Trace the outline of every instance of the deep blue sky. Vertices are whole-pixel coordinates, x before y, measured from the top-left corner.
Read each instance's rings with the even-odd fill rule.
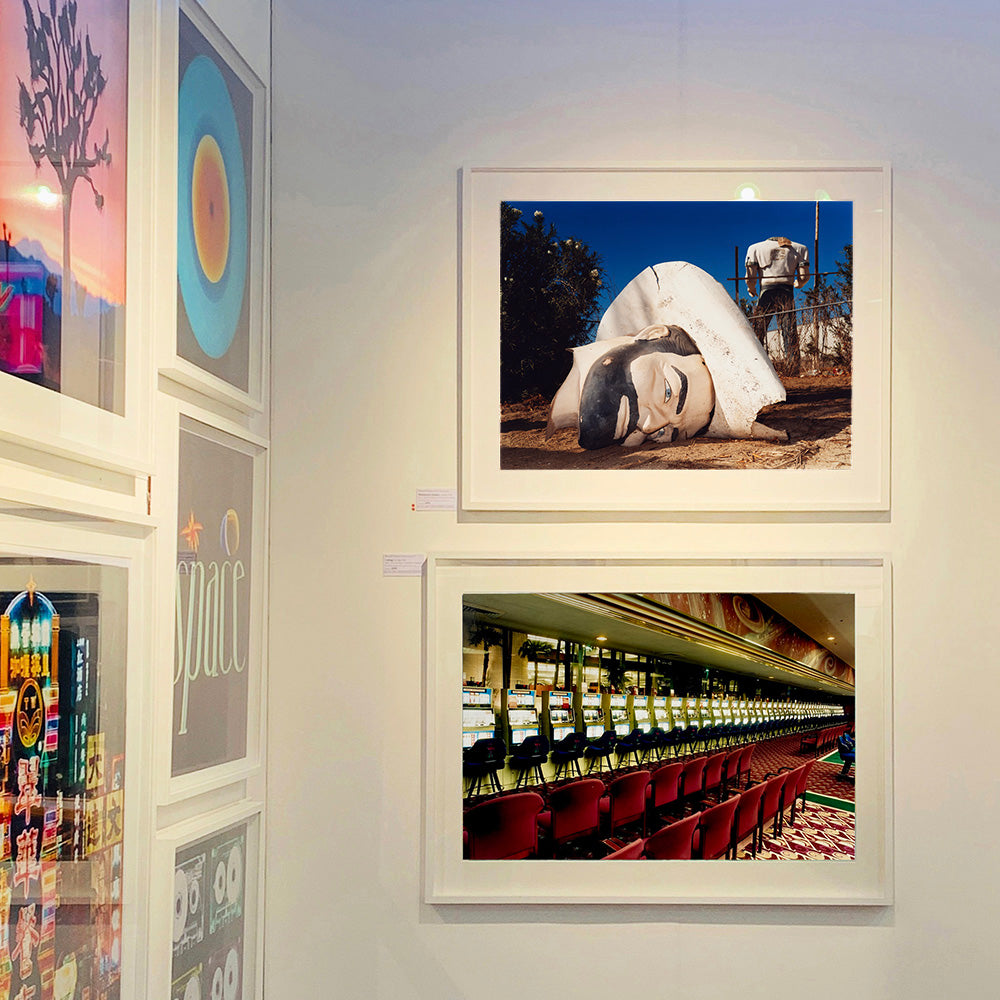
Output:
[[[698,265],[718,279],[732,296],[734,257],[734,246],[739,246],[739,273],[742,277],[747,246],[771,236],[785,236],[808,247],[811,271],[816,269],[813,254],[816,202],[733,201],[595,202],[510,201],[530,224],[535,210],[543,211],[546,222],[554,224],[560,239],[573,238],[586,243],[601,256],[608,278],[608,294],[601,304],[602,313],[616,294],[645,267],[667,261],[683,260]],[[820,269],[830,272],[845,245],[852,242],[852,203],[844,201],[820,201]],[[745,295],[745,285],[741,283],[741,294]]]

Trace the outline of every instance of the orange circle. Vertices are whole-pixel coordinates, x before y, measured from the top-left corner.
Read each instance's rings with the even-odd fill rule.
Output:
[[[207,134],[200,139],[195,155],[192,176],[192,220],[197,253],[204,274],[210,282],[217,283],[222,277],[228,260],[230,237],[230,213],[228,181],[221,151],[215,139]]]

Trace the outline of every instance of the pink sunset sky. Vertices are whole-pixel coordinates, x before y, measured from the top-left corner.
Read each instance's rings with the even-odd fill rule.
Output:
[[[123,0],[78,0],[77,25],[82,39],[89,31],[93,50],[101,57],[101,66],[107,81],[90,132],[88,152],[109,133],[112,164],[94,167],[91,176],[105,200],[102,211],[97,211],[89,184],[79,179],[73,191],[71,234],[72,267],[76,280],[90,292],[116,304],[125,301],[125,259],[127,75],[127,3]],[[62,209],[57,200],[46,208],[37,197],[40,184],[59,196],[61,188],[52,166],[44,159],[37,169],[28,152],[26,134],[19,122],[18,77],[29,85],[29,71],[22,3],[5,3],[0,33],[0,219],[11,231],[11,241],[15,245],[25,238],[40,241],[49,257],[62,263]],[[49,0],[41,0],[43,12],[49,13]],[[57,0],[57,14],[65,0]]]

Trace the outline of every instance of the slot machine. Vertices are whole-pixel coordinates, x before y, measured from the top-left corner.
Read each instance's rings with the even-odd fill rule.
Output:
[[[727,740],[731,737],[734,731],[736,723],[734,716],[734,710],[732,701],[728,697],[721,700],[722,719],[722,723]]]
[[[532,689],[508,689],[505,693],[505,709],[506,730],[509,734],[508,749],[516,747],[526,739],[540,734],[540,725],[538,707],[539,699],[536,691]]]
[[[552,690],[543,692],[543,716],[548,737],[552,744],[564,738],[575,731],[575,717],[573,692],[561,690]]]
[[[496,720],[492,702],[493,690],[488,688],[470,687],[462,687],[462,742],[463,748],[471,747],[477,740],[494,736],[496,731]]]
[[[638,694],[633,696],[633,710],[634,726],[647,734],[653,728],[653,724],[650,708],[650,699],[644,695]]]
[[[587,692],[583,694],[581,703],[583,722],[583,731],[588,739],[594,739],[601,736],[605,729],[605,716],[602,704],[602,694],[593,692]]]
[[[677,697],[670,698],[671,728],[681,730],[686,729],[688,724],[685,702],[685,699]]]
[[[713,725],[712,704],[711,699],[707,698],[693,699],[695,703],[695,723],[701,731]]]
[[[611,727],[618,736],[627,735],[631,730],[627,705],[627,696],[623,694],[611,694],[609,706]]]
[[[668,707],[668,699],[664,696],[653,696],[652,703],[653,725],[658,728],[668,732],[672,727]]]
[[[779,705],[779,719],[781,728],[787,731],[791,723],[792,717],[792,702],[788,699],[784,699]]]
[[[709,701],[710,719],[710,725],[715,726],[721,726],[724,721],[724,715],[721,699],[713,698]]]

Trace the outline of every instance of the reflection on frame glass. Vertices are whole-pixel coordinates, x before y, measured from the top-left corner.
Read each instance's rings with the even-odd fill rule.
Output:
[[[119,996],[122,954],[122,896],[125,754],[125,662],[127,575],[126,569],[47,559],[2,558],[0,564],[0,760],[3,770],[0,882],[0,993],[21,996]]]
[[[191,420],[180,429],[176,581],[176,624],[171,775],[175,777],[244,758],[248,747],[248,706],[252,671],[251,608],[255,574],[254,555],[254,456],[206,427]]]
[[[252,397],[258,396],[260,308],[259,294],[263,165],[261,157],[260,85],[211,22],[192,8],[182,8],[179,23],[178,168],[178,227],[177,356],[236,390]]]
[[[20,113],[6,114],[0,123],[0,311],[0,371],[118,414],[123,414],[125,373],[126,161],[128,6],[123,0],[57,0],[54,20],[48,2],[27,2],[0,32],[0,103]]]

